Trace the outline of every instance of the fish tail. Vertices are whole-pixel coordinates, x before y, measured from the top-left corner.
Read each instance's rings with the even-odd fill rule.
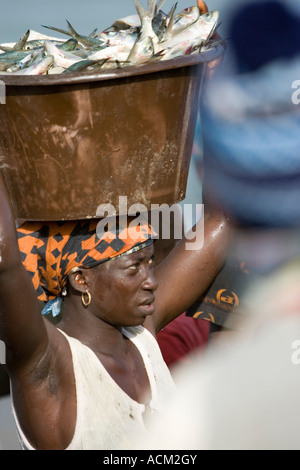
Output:
[[[160,11],[162,7],[166,0],[160,0],[156,7],[156,10],[159,11]]]
[[[141,23],[143,19],[146,15],[146,11],[142,5],[139,0],[134,0],[134,3],[139,16],[141,20]]]
[[[152,19],[154,16],[155,9],[156,7],[156,0],[148,0],[148,8],[147,13],[148,17]]]
[[[70,32],[71,35],[76,38],[80,37],[79,33],[75,30],[68,20],[66,20],[67,24],[68,24],[68,28]]]
[[[134,0],[134,3],[137,11],[139,15],[141,20],[146,17],[153,19],[156,8],[156,0],[148,0],[148,7],[146,11],[144,7],[143,7],[139,0]],[[163,4],[165,0],[160,0],[160,4],[162,5]]]
[[[58,28],[51,26],[40,25],[43,27],[58,32],[59,32],[66,35],[71,36],[72,36],[69,31],[68,31]]]
[[[175,13],[177,6],[178,3],[176,2],[174,6],[173,6],[171,11],[169,15],[169,20],[167,28],[165,33],[166,37],[171,30],[172,30],[174,23],[174,19]]]
[[[13,50],[22,50],[24,47],[28,39],[30,32],[28,29],[27,31],[21,38],[13,47]]]

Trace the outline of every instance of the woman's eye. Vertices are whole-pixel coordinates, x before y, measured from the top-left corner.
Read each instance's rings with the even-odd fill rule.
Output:
[[[140,262],[136,263],[128,267],[131,271],[135,271],[139,269],[140,265]],[[154,260],[153,258],[149,259],[148,264],[148,265],[152,266],[154,264]]]
[[[140,265],[136,264],[134,265],[129,266],[129,269],[134,270],[138,269],[138,266]]]

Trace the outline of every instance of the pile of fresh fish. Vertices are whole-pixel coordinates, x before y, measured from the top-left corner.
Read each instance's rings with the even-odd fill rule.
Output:
[[[177,3],[167,15],[161,9],[166,0],[148,0],[147,10],[143,7],[139,0],[133,0],[138,14],[123,18],[116,21],[108,28],[98,33],[97,29],[87,36],[78,33],[67,20],[68,30],[48,26],[44,27],[68,36],[70,39],[60,39],[37,33],[31,30],[27,31],[19,41],[14,44],[0,45],[0,74],[36,75],[47,74],[73,73],[85,70],[97,70],[143,64],[153,61],[162,61],[185,55],[201,52],[210,46],[210,40],[217,27],[219,16],[218,11],[214,11],[203,13],[198,5],[187,8],[176,14]]]

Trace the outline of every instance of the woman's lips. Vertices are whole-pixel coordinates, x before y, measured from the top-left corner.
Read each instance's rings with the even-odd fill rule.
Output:
[[[146,301],[139,305],[139,309],[143,311],[145,314],[149,315],[153,314],[155,309],[154,304],[154,297]]]

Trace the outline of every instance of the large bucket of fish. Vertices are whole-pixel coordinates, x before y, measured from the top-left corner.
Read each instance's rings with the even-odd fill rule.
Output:
[[[16,218],[30,220],[67,220],[99,217],[98,207],[109,203],[120,214],[136,203],[150,211],[154,204],[171,204],[184,200],[202,84],[207,65],[222,56],[224,51],[222,46],[217,45],[202,52],[161,61],[150,61],[141,65],[132,64],[119,67],[38,75],[5,72],[0,78],[5,85],[6,103],[0,106],[0,165],[4,174]]]

